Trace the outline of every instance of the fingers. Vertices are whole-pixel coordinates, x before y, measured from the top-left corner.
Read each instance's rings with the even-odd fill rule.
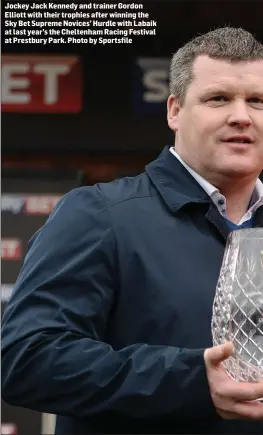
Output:
[[[234,382],[229,382],[224,385],[224,397],[228,398],[232,398],[236,400],[235,401],[239,402],[250,401],[259,400],[257,399],[263,398],[263,381],[261,382],[254,383],[238,382],[232,381]],[[261,406],[263,406],[262,403]]]
[[[258,407],[251,407],[252,404],[247,404],[243,403],[241,404],[237,404],[240,406],[236,407],[236,408],[235,412],[231,412],[223,410],[217,409],[218,414],[224,419],[227,420],[242,420],[259,421],[263,421],[263,406],[261,409]]]
[[[222,396],[218,395],[217,397],[214,396],[215,401],[214,403],[218,413],[223,419],[241,419],[255,421],[253,420],[258,420],[263,421],[263,404],[258,401],[238,401],[234,398],[224,395]]]
[[[233,343],[229,342],[224,343],[224,344],[210,348],[205,350],[204,356],[207,367],[215,366],[219,366],[221,362],[228,358],[232,355],[233,351]]]
[[[233,407],[233,411],[239,419],[240,418],[248,420],[256,420],[263,421],[263,404],[259,402],[244,403],[240,403],[235,403]]]
[[[209,385],[212,399],[215,407],[220,416],[225,419],[234,419],[257,420],[263,421],[263,403],[258,402],[258,399],[263,398],[263,381],[253,383],[243,382],[237,382],[230,378],[224,369],[221,363],[233,354],[233,345],[231,342],[227,342],[221,345],[206,349],[204,353],[204,357]]]
[[[245,382],[237,382],[229,377],[223,368],[222,362],[233,354],[233,345],[231,342],[227,342],[221,345],[206,349],[204,353],[204,357],[210,389],[212,399],[216,409],[220,416],[225,419],[234,419],[257,420],[263,421],[263,403],[257,402],[257,400],[263,398],[263,380],[260,382],[251,383]]]

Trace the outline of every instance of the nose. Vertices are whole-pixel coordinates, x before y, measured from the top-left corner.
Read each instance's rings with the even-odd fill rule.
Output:
[[[229,126],[243,127],[247,127],[251,125],[252,121],[248,112],[248,109],[245,101],[235,101],[231,106],[231,111],[229,115],[228,122]]]

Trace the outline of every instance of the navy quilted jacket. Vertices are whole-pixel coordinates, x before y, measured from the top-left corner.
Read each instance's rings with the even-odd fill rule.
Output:
[[[56,434],[113,433],[263,434],[263,422],[224,421],[216,413],[210,397],[203,359],[204,349],[211,346],[211,320],[212,304],[229,229],[210,198],[166,147],[155,161],[146,166],[145,173],[133,178],[125,178],[109,183],[75,189],[64,196],[55,208],[47,222],[32,238],[27,255],[12,296],[3,316],[2,343],[2,398],[11,404],[58,415]],[[263,206],[256,211],[254,226],[263,226]]]

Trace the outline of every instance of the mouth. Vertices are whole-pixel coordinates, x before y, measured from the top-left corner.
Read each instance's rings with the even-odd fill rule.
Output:
[[[248,145],[253,143],[253,140],[249,137],[245,136],[243,136],[238,137],[231,137],[221,141],[228,144],[237,144],[244,145],[244,144]]]

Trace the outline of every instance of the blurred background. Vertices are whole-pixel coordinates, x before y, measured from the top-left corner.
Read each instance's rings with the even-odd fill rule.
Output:
[[[168,96],[168,65],[172,54],[191,38],[219,26],[231,25],[248,29],[263,43],[263,32],[262,21],[263,5],[261,0],[211,0],[207,1],[150,0],[137,2],[144,4],[144,11],[150,14],[149,18],[158,21],[156,36],[138,36],[133,38],[133,43],[103,46],[55,44],[47,45],[4,44],[4,2],[2,2],[2,209],[2,313],[9,298],[25,255],[28,241],[35,231],[44,223],[58,199],[72,188],[102,181],[109,181],[125,175],[134,175],[144,170],[144,166],[158,155],[165,145],[173,145],[173,135],[167,126],[166,115],[166,100]],[[54,428],[54,417],[10,406],[2,402],[2,434],[30,435],[51,434]],[[51,70],[55,79],[51,82]],[[61,68],[67,73],[59,74]]]

